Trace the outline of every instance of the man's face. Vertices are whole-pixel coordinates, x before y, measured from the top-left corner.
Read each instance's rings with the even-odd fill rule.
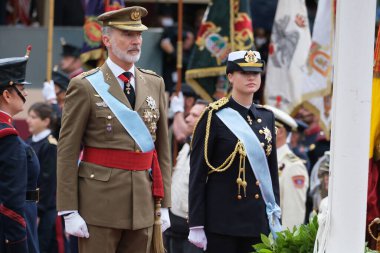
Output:
[[[61,58],[60,65],[61,69],[66,73],[68,73],[72,72],[72,66],[76,59],[75,57],[69,56],[64,56]]]
[[[142,36],[142,31],[127,31],[116,29],[112,29],[109,35],[103,35],[103,41],[105,45],[108,49],[108,51],[112,59],[112,56],[117,58],[121,61],[128,64],[137,62],[139,59],[141,54]]]
[[[198,120],[202,112],[205,108],[207,106],[200,104],[195,104],[191,109],[189,114],[185,119],[188,126],[188,130],[190,134],[191,134],[194,128],[196,123]]]

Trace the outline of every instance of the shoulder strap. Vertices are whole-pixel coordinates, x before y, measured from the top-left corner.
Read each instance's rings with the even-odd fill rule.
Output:
[[[18,136],[19,135],[17,130],[14,128],[5,123],[0,123],[0,138],[2,138],[9,135],[14,135]]]

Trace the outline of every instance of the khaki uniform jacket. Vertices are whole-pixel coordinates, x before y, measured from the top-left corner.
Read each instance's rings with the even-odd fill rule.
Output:
[[[292,152],[287,144],[277,149],[279,172],[280,200],[282,215],[282,224],[284,229],[288,228],[291,229],[295,226],[303,224],[305,218],[306,206],[306,197],[309,181],[308,173],[303,161]]]
[[[154,222],[154,200],[152,194],[152,181],[148,171],[130,171],[105,167],[85,162],[78,163],[81,145],[92,147],[138,151],[139,147],[127,132],[85,77],[98,71],[95,69],[84,73],[72,79],[67,91],[62,118],[62,125],[58,147],[57,176],[57,205],[58,211],[71,210],[79,210],[80,214],[88,224],[106,227],[134,230],[152,226]],[[166,103],[164,93],[165,89],[163,79],[152,72],[135,68],[136,99],[135,110],[140,114],[151,133],[157,151],[163,179],[165,196],[162,202],[162,207],[170,207],[170,198],[171,172],[170,165],[166,109]],[[104,74],[105,85],[109,85],[108,91],[121,102],[130,108],[130,104],[114,75],[105,63],[100,69]],[[149,96],[153,98],[158,110],[153,112],[146,101]],[[152,112],[156,117],[145,117]]]

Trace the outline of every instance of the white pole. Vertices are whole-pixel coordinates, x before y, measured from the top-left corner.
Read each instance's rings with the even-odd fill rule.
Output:
[[[368,172],[370,119],[373,62],[374,48],[376,0],[337,0],[337,8],[334,62],[335,69],[334,74],[333,108],[331,149],[332,153],[329,195],[329,203],[331,214],[330,232],[327,243],[327,253],[347,252],[352,253],[364,253]]]

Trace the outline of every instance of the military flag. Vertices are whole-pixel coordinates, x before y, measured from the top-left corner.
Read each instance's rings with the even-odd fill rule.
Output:
[[[99,66],[104,62],[106,58],[104,49],[102,43],[102,30],[102,24],[97,20],[97,16],[105,12],[119,9],[124,7],[124,0],[92,0],[90,1],[86,1],[85,12],[85,20],[83,29],[84,31],[84,43],[82,49],[81,58],[82,62],[90,67],[94,67]]]
[[[191,55],[186,73],[186,81],[195,91],[199,95],[204,99],[211,101],[226,95],[228,87],[227,81],[225,77],[225,68],[228,55],[231,51],[242,50],[248,50],[254,48],[253,39],[253,31],[249,5],[249,0],[212,0],[209,5],[204,16],[202,23],[197,35],[195,46]]]
[[[302,101],[305,101],[304,106],[319,117],[321,127],[328,139],[329,138],[331,126],[331,111],[332,81],[333,47],[335,16],[334,0],[319,0],[317,12],[313,30],[312,43],[309,50],[306,67],[304,70],[304,80],[302,87]]]
[[[376,42],[374,68],[373,75],[372,98],[371,120],[370,141],[369,168],[368,195],[367,196],[367,224],[376,218],[380,216],[380,148],[380,37],[379,39],[380,32],[379,28]],[[377,235],[377,231],[375,234]]]
[[[301,103],[302,94],[303,70],[305,67],[309,48],[311,44],[311,39],[306,7],[305,0],[279,0],[278,3],[272,31],[271,40],[269,47],[269,53],[266,80],[264,92],[264,99],[266,103],[289,113],[292,113],[296,106]]]

